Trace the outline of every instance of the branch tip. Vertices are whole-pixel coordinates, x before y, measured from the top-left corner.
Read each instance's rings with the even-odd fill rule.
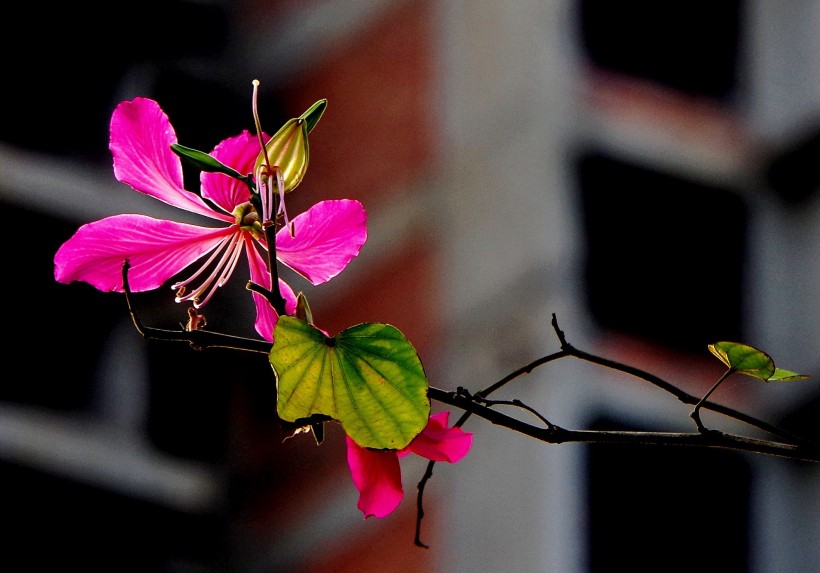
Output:
[[[551,322],[552,326],[555,331],[558,338],[562,350],[567,350],[571,348],[571,345],[567,342],[565,334],[560,328],[558,324],[557,318],[555,313],[553,313]]]

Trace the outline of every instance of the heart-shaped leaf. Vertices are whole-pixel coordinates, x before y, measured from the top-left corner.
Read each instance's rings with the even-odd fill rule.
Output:
[[[753,347],[739,343],[723,341],[708,345],[709,350],[728,367],[738,372],[769,382],[783,382],[809,379],[810,376],[793,372],[776,367],[773,360],[768,354]]]
[[[389,324],[365,323],[348,328],[332,338],[306,322],[295,317],[280,316],[274,332],[274,344],[270,354],[270,362],[276,375],[278,396],[277,413],[285,421],[295,421],[316,414],[322,414],[340,422],[348,436],[361,446],[379,449],[402,449],[427,426],[430,410],[427,379],[415,349],[399,330]]]
[[[723,341],[708,345],[709,351],[728,367],[738,372],[767,381],[775,372],[775,366],[771,357],[764,352],[750,346],[740,343]]]

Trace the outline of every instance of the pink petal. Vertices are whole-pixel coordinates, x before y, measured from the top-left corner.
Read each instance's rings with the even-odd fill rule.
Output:
[[[395,510],[403,496],[399,461],[394,451],[380,451],[363,448],[358,445],[347,436],[347,459],[354,485],[360,493],[358,507],[363,513],[365,518],[373,516],[380,518],[385,517]]]
[[[465,432],[459,427],[447,428],[449,412],[445,411],[430,416],[427,427],[417,436],[411,442],[406,449],[398,455],[404,455],[408,452],[412,452],[434,461],[444,461],[455,463],[461,460],[471,449],[473,433]]]
[[[171,150],[170,145],[177,142],[175,132],[166,115],[155,101],[145,98],[137,98],[119,104],[113,113],[110,125],[110,149],[114,157],[114,174],[117,179],[138,191],[185,210],[232,223],[234,217],[214,211],[199,196],[184,189],[181,161]]]
[[[278,259],[315,285],[328,281],[342,271],[359,252],[367,237],[366,223],[367,217],[364,208],[358,201],[346,199],[321,201],[307,211],[294,218],[295,237],[291,237],[287,228],[280,230],[276,237],[276,252]]]
[[[261,151],[261,145],[258,138],[245,130],[240,135],[224,140],[212,150],[211,155],[225,165],[232,168],[244,176],[252,173],[257,158]],[[234,178],[224,174],[203,172],[200,177],[203,197],[212,201],[230,214],[236,206],[249,200],[250,196],[250,190],[245,184]]]
[[[273,334],[275,326],[278,320],[278,316],[266,298],[253,291],[252,295],[257,311],[255,323],[255,329],[265,340],[273,342]],[[270,276],[266,262],[253,243],[252,239],[246,237],[246,251],[249,261],[251,280],[256,283],[270,289]],[[280,292],[285,300],[285,312],[290,315],[294,313],[296,305],[296,296],[290,286],[286,284],[283,280],[279,279]]]
[[[140,215],[117,215],[81,226],[74,235],[59,248],[54,259],[56,281],[61,282],[84,281],[103,291],[122,291],[122,265],[125,258],[129,259],[131,266],[128,276],[130,289],[137,292],[158,288],[168,279],[213,249],[227,235],[233,232],[231,227],[214,229],[152,218]]]

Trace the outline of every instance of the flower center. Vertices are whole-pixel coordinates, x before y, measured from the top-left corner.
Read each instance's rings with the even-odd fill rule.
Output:
[[[243,231],[249,231],[257,240],[263,240],[264,234],[264,230],[260,216],[257,210],[252,203],[250,201],[237,205],[234,209],[233,213],[235,216],[235,224]]]
[[[218,288],[225,284],[234,270],[241,255],[247,232],[260,242],[263,246],[266,244],[264,228],[258,211],[251,201],[247,201],[236,206],[233,211],[236,226],[234,232],[222,239],[207,259],[194,274],[185,280],[174,284],[172,288],[177,291],[175,301],[180,302],[192,301],[195,309],[200,308],[208,302]],[[197,278],[206,273],[210,268],[210,272],[198,287],[194,288],[188,286]]]

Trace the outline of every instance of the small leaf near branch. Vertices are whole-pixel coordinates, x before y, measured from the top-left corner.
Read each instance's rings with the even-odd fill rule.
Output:
[[[413,346],[395,327],[380,323],[365,323],[350,327],[332,338],[301,319],[281,315],[274,332],[274,344],[270,354],[270,362],[276,375],[278,399],[277,412],[283,420],[292,421],[320,413],[340,422],[348,436],[362,447],[381,449],[402,449],[426,427],[430,411],[430,402],[427,394],[428,382],[421,363]]]
[[[753,347],[740,343],[723,341],[708,345],[708,350],[729,368],[739,373],[748,375],[762,380],[766,382],[780,382],[802,380],[810,378],[810,376],[793,372],[776,367],[772,358],[764,352]]]
[[[764,352],[750,346],[741,343],[721,341],[708,345],[708,350],[729,368],[739,373],[754,377],[767,381],[775,372],[775,366],[771,357]]]

